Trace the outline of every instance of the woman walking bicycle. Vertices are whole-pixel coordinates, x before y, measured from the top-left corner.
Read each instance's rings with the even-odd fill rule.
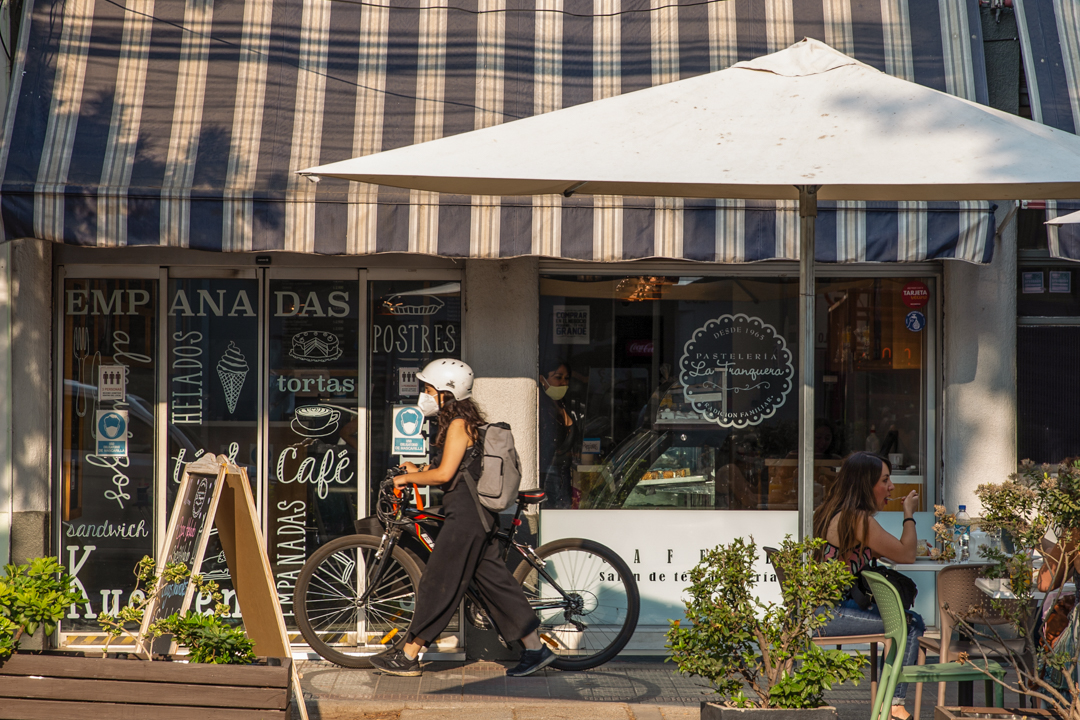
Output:
[[[537,632],[540,622],[522,590],[506,566],[493,535],[484,527],[498,527],[497,514],[479,507],[462,475],[468,471],[473,478],[479,477],[482,454],[474,451],[485,418],[471,398],[473,372],[462,360],[444,359],[429,363],[416,377],[425,385],[416,405],[426,417],[437,417],[438,432],[432,446],[441,457],[423,470],[410,463],[402,464],[408,473],[394,478],[395,486],[414,485],[444,486],[443,507],[446,519],[417,588],[415,612],[402,647],[392,649],[370,659],[372,665],[385,673],[402,676],[420,676],[419,653],[446,628],[472,581],[502,637],[508,641],[520,640],[525,648],[518,665],[506,673],[516,678],[534,673],[555,661],[556,655],[541,642]]]

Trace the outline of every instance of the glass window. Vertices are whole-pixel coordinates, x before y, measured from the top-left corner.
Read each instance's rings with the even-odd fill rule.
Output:
[[[548,276],[541,279],[539,471],[550,509],[666,508],[753,510],[797,510],[798,374],[798,280],[781,278]],[[849,452],[868,449],[892,457],[899,489],[924,485],[926,474],[927,310],[933,307],[932,279],[824,279],[818,283],[815,412],[815,497],[819,499]]]
[[[207,452],[227,456],[246,469],[257,498],[259,359],[259,283],[252,279],[170,279],[168,287],[168,358],[167,385],[169,476],[167,483],[167,519],[170,515],[185,465]],[[201,571],[204,576],[219,583],[235,613],[239,610],[224,554],[215,532],[209,539]]]
[[[389,467],[400,464],[402,456],[393,453],[391,433],[393,407],[403,405],[415,405],[419,392],[416,373],[435,358],[461,358],[461,307],[460,282],[398,280],[394,281],[374,281],[370,283],[370,389],[369,404],[371,417],[369,512],[373,514],[379,485]],[[422,490],[429,503],[438,504],[442,491],[426,486]]]
[[[359,302],[357,281],[324,280],[271,280],[269,288],[268,379],[268,489],[267,506],[269,555],[286,622],[293,627],[292,593],[298,574],[307,558],[324,543],[353,532],[357,513],[358,477],[357,452],[358,434]]]
[[[1017,280],[1017,311],[1019,317],[1074,317],[1080,314],[1080,292],[1078,292],[1075,265],[1066,262],[1060,263],[1040,263],[1024,262],[1019,266]]]
[[[933,278],[860,278],[856,279],[820,279],[817,284],[815,378],[815,489],[817,493],[833,479],[841,458],[856,450],[875,452],[890,458],[896,497],[901,498],[913,489],[919,489],[923,511],[933,505],[934,483],[927,483],[926,412],[927,355],[929,347],[928,319],[934,307]],[[902,510],[900,499],[889,504],[888,510]],[[786,496],[792,501],[795,492],[788,483]]]
[[[1058,463],[1080,455],[1080,376],[1073,369],[1080,366],[1080,326],[1018,326],[1017,347],[1017,376],[1018,460],[1030,459],[1038,463]]]
[[[60,479],[59,495],[62,559],[89,601],[85,606],[72,606],[66,618],[68,630],[99,631],[96,616],[102,612],[115,613],[130,601],[134,585],[133,569],[140,558],[154,551],[155,424],[157,355],[156,280],[65,279],[62,311],[63,379]],[[98,397],[99,375],[104,365],[111,385],[124,387],[124,400]]]
[[[551,276],[541,279],[540,366],[540,478],[549,498],[544,508],[776,509],[770,488],[773,477],[795,457],[799,406],[795,390],[797,367],[797,280],[770,278]]]

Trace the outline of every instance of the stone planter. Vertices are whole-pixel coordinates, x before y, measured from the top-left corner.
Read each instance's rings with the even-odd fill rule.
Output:
[[[772,709],[750,708],[731,708],[708,702],[701,702],[700,720],[837,720],[836,707],[828,706],[804,709]]]
[[[106,659],[53,654],[15,654],[0,666],[0,705],[3,717],[12,720],[65,720],[72,717],[81,720],[121,720],[166,717],[170,720],[252,720],[267,718],[287,719],[289,713],[291,660],[272,658],[256,665],[220,665],[157,661]]]

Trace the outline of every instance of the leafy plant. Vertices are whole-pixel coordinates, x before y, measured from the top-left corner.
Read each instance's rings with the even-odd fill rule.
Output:
[[[994,641],[994,651],[1006,653],[1008,661],[1016,668],[1018,679],[1011,683],[986,676],[1007,689],[1042,700],[1058,717],[1080,720],[1080,687],[1076,682],[1078,658],[1075,653],[1056,651],[1034,638],[1039,613],[1030,610],[1035,604],[1034,560],[1037,554],[1051,549],[1043,540],[1049,531],[1063,540],[1061,564],[1071,569],[1080,552],[1076,541],[1080,538],[1080,463],[1060,466],[1055,478],[1047,465],[1038,466],[1025,459],[1019,473],[1012,474],[1007,482],[980,485],[976,492],[983,505],[981,528],[988,531],[1005,531],[1011,536],[1015,551],[1011,556],[998,549],[983,550],[984,557],[995,564],[985,573],[988,577],[1006,580],[1016,600],[992,600],[993,611],[1006,618],[1017,638],[1023,638],[1023,651],[1006,645],[994,626],[981,627],[977,616],[949,609],[959,628],[973,638],[977,654],[985,658],[987,653],[982,640]],[[969,654],[961,652],[960,661],[966,662]]]
[[[208,615],[189,611],[183,617],[176,613],[161,621],[162,628],[173,634],[178,644],[189,649],[188,661],[198,663],[233,664],[245,664],[254,662],[253,642],[246,636],[242,629],[224,624],[217,614]]]
[[[189,610],[183,615],[176,613],[149,624],[144,635],[140,632],[146,609],[154,599],[160,585],[155,561],[146,555],[137,563],[134,573],[137,580],[132,602],[114,615],[102,613],[97,620],[109,637],[103,652],[107,653],[112,641],[124,635],[134,638],[138,654],[152,659],[150,646],[155,638],[169,634],[173,635],[178,645],[188,649],[188,658],[192,663],[245,664],[254,661],[253,643],[242,630],[226,624],[223,619],[229,612],[229,607],[221,602],[222,598],[217,583],[205,580],[201,575],[191,575],[185,563],[167,563],[161,574],[164,586],[191,582],[195,585],[194,593],[211,596],[215,608],[208,614]],[[130,626],[139,626],[140,630],[132,633]]]
[[[27,564],[8,564],[0,581],[0,660],[6,659],[19,648],[20,640],[23,635],[31,635],[41,626],[44,630],[45,635],[51,635],[55,630],[57,623],[70,605],[86,603],[86,598],[74,585],[71,577],[55,557],[34,558]]]
[[[753,567],[758,552],[754,541],[740,538],[711,550],[692,571],[684,622],[672,621],[667,637],[670,656],[681,672],[705,677],[731,707],[802,708],[822,706],[824,692],[833,685],[850,680],[857,685],[867,658],[837,650],[821,650],[810,641],[814,631],[825,625],[831,617],[819,608],[836,606],[854,579],[844,562],[815,560],[826,541],[816,538],[796,542],[787,537],[773,561],[784,576],[781,604],[760,602],[754,591],[758,576]]]
[[[948,513],[944,505],[934,505],[935,522],[932,528],[936,539],[940,543],[941,548],[931,548],[930,557],[943,563],[951,561],[956,555],[954,530],[956,519],[956,514]]]

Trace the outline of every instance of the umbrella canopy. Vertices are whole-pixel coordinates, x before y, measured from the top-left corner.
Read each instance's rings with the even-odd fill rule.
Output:
[[[890,76],[845,55],[816,40],[805,39],[787,49],[705,75],[456,136],[305,170],[301,173],[422,190],[479,195],[581,194],[800,200],[799,527],[803,537],[812,534],[814,451],[814,231],[818,200],[955,201],[1030,198],[1071,198],[1080,196],[1080,137]]]
[[[1044,224],[1055,225],[1080,224],[1080,210],[1072,213],[1054,218]]]
[[[713,73],[463,134],[306,170],[301,172],[405,188],[477,195],[526,195],[566,193],[714,198],[795,199],[797,185],[818,185],[821,200],[978,200],[1032,198],[1070,198],[1080,196],[1080,137],[893,77],[849,57],[816,40],[806,39],[787,49]]]

